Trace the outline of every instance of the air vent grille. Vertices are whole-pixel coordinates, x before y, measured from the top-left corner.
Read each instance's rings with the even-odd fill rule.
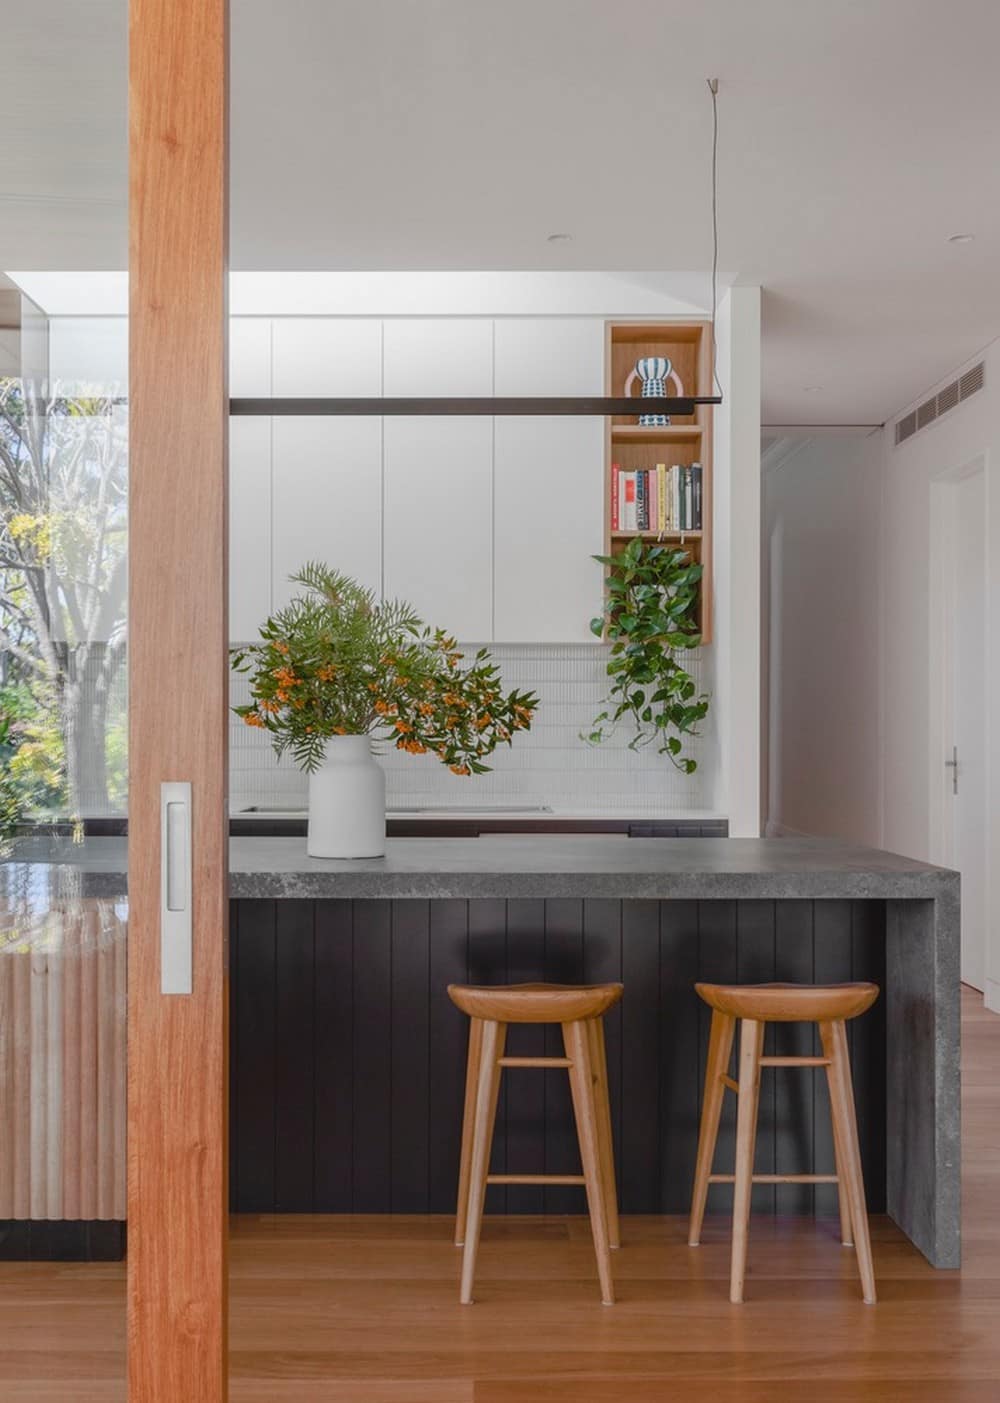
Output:
[[[981,362],[962,375],[898,420],[895,426],[895,445],[899,446],[918,432],[983,388],[985,383],[985,365]]]
[[[917,418],[915,410],[911,412],[899,420],[896,425],[895,442],[897,446],[909,438],[916,432],[917,426]]]
[[[984,363],[979,363],[961,376],[959,383],[959,394],[961,400],[965,400],[983,388],[985,379],[984,370]]]

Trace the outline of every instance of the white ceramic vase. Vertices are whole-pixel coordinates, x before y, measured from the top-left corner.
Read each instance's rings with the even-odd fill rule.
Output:
[[[327,741],[324,762],[309,778],[309,803],[307,853],[314,857],[347,859],[384,856],[385,850],[385,774],[372,753],[370,738],[366,735],[333,736]]]

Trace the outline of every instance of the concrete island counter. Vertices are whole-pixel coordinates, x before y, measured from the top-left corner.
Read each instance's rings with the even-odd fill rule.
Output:
[[[468,1027],[444,993],[448,982],[624,982],[625,998],[608,1020],[607,1039],[621,1207],[625,1213],[685,1213],[691,1192],[709,1014],[692,990],[697,978],[725,982],[875,980],[884,992],[872,1011],[850,1026],[855,1093],[870,1210],[887,1212],[936,1267],[959,1262],[959,878],[955,873],[883,852],[822,840],[680,839],[532,835],[391,839],[385,859],[338,862],[307,858],[301,838],[235,837],[231,842],[231,1201],[236,1212],[451,1212],[454,1206]],[[508,1076],[497,1119],[494,1172],[576,1173],[576,1143],[565,1075],[514,1070]],[[21,840],[0,872],[5,906],[78,897],[121,901],[126,894],[125,839]],[[779,1068],[764,1073],[756,1169],[762,1173],[832,1172],[833,1148],[823,1071]],[[488,1212],[582,1212],[583,1191],[573,1187],[495,1186],[489,1189]],[[756,1185],[754,1212],[836,1214],[832,1185]],[[555,1053],[559,1029],[511,1029],[510,1052],[524,1056]],[[812,1055],[812,1027],[769,1027],[769,1049],[780,1055]],[[723,1173],[734,1152],[734,1106],[727,1106],[715,1168]],[[729,1211],[731,1188],[713,1187],[708,1212]]]

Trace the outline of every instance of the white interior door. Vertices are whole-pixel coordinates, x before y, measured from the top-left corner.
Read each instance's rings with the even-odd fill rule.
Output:
[[[955,752],[945,759],[957,758],[952,795],[953,862],[962,875],[961,967],[963,981],[982,991],[986,986],[987,863],[986,732],[987,656],[986,615],[985,476],[982,468],[954,483],[954,544],[953,683],[952,709]]]

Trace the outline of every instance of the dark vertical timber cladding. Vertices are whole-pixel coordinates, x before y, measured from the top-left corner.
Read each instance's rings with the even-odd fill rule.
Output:
[[[276,1029],[275,983],[276,935],[276,902],[263,900],[241,903],[237,952],[238,963],[236,985],[240,997],[232,1021],[239,1050],[236,1132],[230,1150],[236,1161],[236,1203],[242,1212],[271,1212],[275,1206],[275,1128],[276,1093],[275,1078]]]
[[[532,1074],[543,1081],[545,1100],[544,1124],[538,1130],[545,1138],[545,1172],[552,1174],[577,1174],[581,1167],[569,1079],[566,1069],[554,1069]],[[583,903],[581,899],[548,899],[545,903],[545,949],[544,980],[551,983],[578,984],[583,982]],[[586,1211],[586,1200],[582,1189],[554,1186],[544,1191],[544,1211],[551,1213],[577,1213]],[[564,1057],[565,1053],[561,1029],[557,1025],[545,1028],[545,1056]]]
[[[820,984],[849,982],[853,975],[851,901],[830,899],[814,903],[814,979]],[[819,1068],[798,1073],[804,1079],[812,1077],[813,1123],[813,1147],[807,1171],[821,1174],[835,1172],[835,1156],[830,1102],[825,1069]],[[813,1193],[816,1214],[831,1215],[838,1212],[837,1186],[818,1184]],[[822,1051],[817,1039],[816,1052]]]
[[[659,1070],[660,1200],[656,1211],[682,1214],[689,1210],[700,1115],[698,1058],[699,1054],[699,1000],[693,987],[698,978],[698,904],[692,900],[660,903],[660,990],[661,1057]]]
[[[314,1203],[314,1096],[315,1058],[314,1035],[314,902],[306,900],[282,900],[276,904],[275,974],[275,1013],[277,1033],[275,1048],[275,1207],[278,1212],[292,1211],[303,1202]]]
[[[622,1199],[629,1212],[656,1213],[661,1195],[658,1115],[659,1102],[660,1034],[659,984],[660,974],[659,903],[652,900],[624,902],[622,917],[622,957],[625,992],[622,1025],[622,1125],[620,1177]]]
[[[625,999],[606,1021],[613,1125],[622,1211],[684,1213],[688,1210],[710,1014],[693,992],[694,981],[885,979],[885,904],[870,901],[678,902],[562,900],[236,902],[231,930],[232,1064],[231,1201],[236,1212],[454,1211],[469,1024],[445,995],[449,982],[495,984],[542,979],[626,983]],[[579,1162],[565,1073],[516,1070],[505,1072],[492,1161],[493,1172],[577,1172]],[[757,1164],[759,1172],[826,1172],[833,1164],[824,1073],[778,1068],[763,1073]],[[885,1203],[885,1013],[882,1001],[850,1026],[856,1100],[870,1209],[881,1212]],[[582,1191],[525,1187],[489,1190],[490,1212],[584,1210]],[[815,1200],[810,1186],[757,1187],[758,1212],[773,1202],[780,1213],[809,1213]],[[529,1055],[558,1050],[558,1032],[524,1025],[510,1030],[509,1051]],[[779,1025],[767,1031],[769,1050],[808,1054],[814,1049],[812,1026]],[[730,1172],[734,1150],[735,1098],[728,1095],[715,1168]],[[711,1190],[710,1212],[726,1212],[732,1192],[719,1185]],[[815,1195],[820,1211],[836,1211],[832,1188]]]
[[[698,952],[699,979],[706,982],[732,983],[738,980],[736,902],[715,900],[699,903]],[[731,1173],[735,1160],[736,1097],[729,1094],[724,1099],[716,1150],[715,1173]],[[711,1010],[699,999],[699,1033],[697,1057],[699,1095],[703,1094]],[[725,1185],[716,1185],[709,1190],[708,1213],[732,1213],[732,1189]],[[738,1031],[734,1041],[733,1059],[738,1058]]]
[[[391,940],[392,902],[383,899],[354,902],[353,938],[354,1006],[354,1064],[355,1070],[353,1194],[355,1212],[386,1212],[391,1200],[391,1123],[390,1119],[392,1055],[390,1014],[391,1002]]]
[[[453,1005],[446,992],[448,984],[468,982],[469,906],[465,900],[444,899],[430,901],[429,1002],[430,1051],[429,1070],[429,1102],[428,1209],[433,1213],[451,1213],[455,1211],[468,1039],[468,1019]]]
[[[240,1048],[239,1038],[238,1011],[240,1006],[239,985],[239,903],[231,899],[229,906],[229,1033],[230,1044],[229,1111],[229,1203],[234,1210],[239,1201],[238,1166],[238,1120]],[[2,1238],[0,1238],[0,1252],[2,1252]]]
[[[505,1093],[505,1167],[501,1173],[545,1174],[545,1095],[544,1074],[536,1069],[513,1069],[504,1073]],[[515,899],[507,902],[507,983],[534,982],[542,976],[545,946],[545,902],[537,899]],[[538,1025],[523,1025],[509,1029],[508,1053],[520,1056],[545,1056],[545,1027]],[[506,1208],[509,1213],[537,1213],[544,1211],[544,1188],[532,1186],[512,1186],[506,1190]]]
[[[778,1068],[773,1070],[775,1097],[775,1173],[793,1174],[810,1172],[812,1155],[814,1111],[809,1074],[798,1068]],[[775,978],[778,982],[814,983],[814,943],[813,926],[816,904],[808,900],[783,900],[776,903]],[[774,1052],[779,1055],[814,1055],[815,1033],[812,1024],[779,1024],[774,1026]],[[814,1193],[813,1185],[776,1185],[775,1203],[778,1214],[809,1214],[813,1211]]]
[[[471,901],[468,905],[468,982],[479,984],[502,984],[510,981],[508,966],[508,903],[501,899]],[[506,1132],[509,1073],[502,1076],[490,1166],[492,1173],[504,1173],[507,1165]],[[494,1186],[487,1191],[486,1208],[489,1213],[512,1211],[508,1202],[508,1192],[503,1186]],[[536,927],[535,938],[540,950],[540,934]],[[466,1049],[468,1030],[466,1026]]]
[[[884,1212],[886,1204],[886,1019],[885,996],[886,970],[886,907],[880,902],[857,900],[851,903],[852,935],[852,979],[875,982],[882,991],[873,1008],[849,1024],[854,1091],[869,1212]]]
[[[315,1145],[314,1161],[315,1211],[347,1213],[353,1210],[353,1130],[355,1086],[353,980],[354,960],[352,902],[346,899],[315,902],[315,977],[314,996],[315,1060],[314,1087]],[[359,1092],[366,1094],[363,1082]]]
[[[737,905],[737,968],[739,983],[761,983],[774,981],[775,955],[775,903],[765,900],[740,900]],[[775,1147],[775,1099],[774,1070],[764,1068],[761,1075],[755,1162],[755,1173],[774,1173]],[[770,1185],[755,1185],[752,1192],[752,1212],[774,1213],[776,1188]],[[772,1030],[765,1029],[765,1041]]]
[[[429,904],[426,900],[401,900],[392,902],[391,992],[391,1212],[408,1213],[426,1211],[429,1193],[429,1059],[430,1055]]]
[[[584,963],[583,978],[586,983],[622,982],[622,944],[621,940],[622,902],[610,899],[586,899],[583,909],[584,939]],[[615,1161],[616,1167],[621,1164],[622,1140],[622,1033],[623,1008],[621,1002],[605,1017],[605,1035]]]

